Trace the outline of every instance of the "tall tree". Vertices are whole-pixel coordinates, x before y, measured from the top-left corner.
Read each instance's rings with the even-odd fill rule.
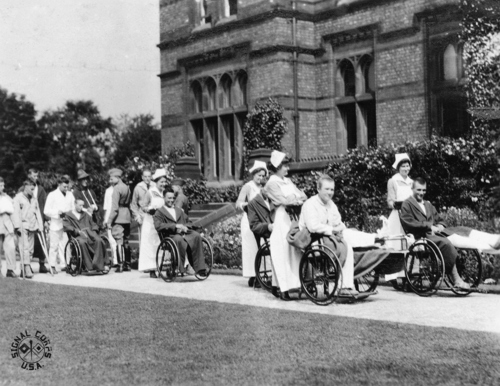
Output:
[[[78,168],[83,168],[90,173],[97,173],[102,171],[103,167],[102,157],[106,157],[111,149],[107,134],[113,132],[114,128],[111,118],[103,118],[98,109],[91,101],[67,101],[65,106],[56,110],[44,112],[38,123],[54,140],[55,144],[52,150],[51,167],[54,172],[75,175]]]
[[[50,137],[38,127],[36,120],[36,111],[33,103],[26,100],[24,96],[19,96],[4,89],[0,89],[0,176],[5,179],[7,188],[11,191],[18,188],[26,177],[27,171],[30,167],[35,167],[41,170],[45,170],[49,163],[49,153],[52,141]]]
[[[114,160],[116,165],[124,165],[127,159],[131,159],[137,156],[148,161],[155,159],[161,154],[161,132],[158,124],[154,123],[154,117],[150,114],[142,114],[132,117],[125,115],[121,116],[116,124],[119,134],[119,138],[116,144],[116,150],[114,154]]]

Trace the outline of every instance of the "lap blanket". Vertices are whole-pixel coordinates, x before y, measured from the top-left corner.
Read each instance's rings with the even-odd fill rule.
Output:
[[[359,278],[365,275],[375,269],[377,274],[391,274],[399,272],[404,269],[404,254],[398,251],[382,249],[361,250],[354,250],[354,279]]]

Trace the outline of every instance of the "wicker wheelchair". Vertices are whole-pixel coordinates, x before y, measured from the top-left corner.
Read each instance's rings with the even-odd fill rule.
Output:
[[[162,279],[166,282],[172,282],[179,276],[180,253],[174,240],[163,232],[159,232],[160,244],[158,247],[156,257],[157,273],[158,277]],[[201,281],[207,279],[211,272],[213,265],[214,257],[212,245],[204,235],[200,233],[202,242],[204,258],[206,267],[206,275],[200,275],[195,273],[196,278]],[[200,231],[202,228],[191,226],[189,229]],[[188,257],[190,264],[193,264],[188,253],[187,259]]]
[[[66,273],[75,276],[79,275],[83,273],[87,273],[92,272],[87,269],[84,265],[83,258],[80,246],[76,238],[72,236],[69,232],[67,232],[68,240],[64,249],[64,256],[66,264]],[[99,235],[105,244],[105,249],[106,253],[104,261],[106,266],[110,267],[113,260],[113,256],[110,244],[108,237],[104,235]],[[109,273],[109,269],[106,271],[101,271],[100,274],[105,274]]]

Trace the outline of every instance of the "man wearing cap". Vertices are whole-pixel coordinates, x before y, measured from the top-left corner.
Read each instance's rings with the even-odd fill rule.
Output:
[[[123,173],[120,169],[114,169],[109,170],[110,182],[113,187],[112,203],[109,217],[107,221],[107,228],[111,229],[112,235],[117,244],[117,253],[119,265],[115,272],[131,271],[131,258],[129,242],[131,217],[130,209],[129,208],[131,199],[130,188],[121,180]]]
[[[174,207],[181,209],[185,212],[184,213],[188,214],[189,208],[189,199],[184,195],[183,190],[184,180],[180,179],[173,179],[171,183],[173,189],[176,195],[176,197],[174,203]]]
[[[93,190],[89,188],[89,176],[83,169],[79,169],[77,173],[77,184],[73,190],[73,194],[76,200],[82,200],[84,204],[83,210],[91,216],[94,222],[98,224],[100,223],[99,219],[97,215],[98,211],[97,200],[96,196]]]
[[[53,273],[57,273],[56,266],[58,256],[60,261],[61,267],[65,269],[66,265],[64,254],[64,250],[67,238],[63,231],[63,218],[65,213],[71,211],[74,207],[74,197],[72,193],[68,191],[70,181],[68,177],[63,175],[58,180],[58,187],[53,191],[49,193],[44,210],[44,214],[50,219],[50,231],[49,236],[50,240],[49,255],[49,262],[53,270]]]
[[[142,181],[136,185],[134,189],[130,206],[134,220],[139,224],[143,223],[145,212],[146,207],[148,206],[149,202],[148,192],[151,186],[152,175],[150,169],[142,169]]]

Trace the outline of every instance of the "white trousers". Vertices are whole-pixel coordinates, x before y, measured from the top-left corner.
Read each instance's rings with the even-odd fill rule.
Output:
[[[64,253],[64,249],[68,239],[67,235],[61,230],[54,231],[50,229],[49,235],[50,241],[49,239],[50,244],[49,253],[49,263],[51,267],[56,267],[57,261],[59,259],[61,267],[65,267],[66,263]]]
[[[241,222],[242,253],[242,259],[243,277],[255,277],[255,259],[258,249],[257,241],[253,233],[250,228],[247,215],[248,214],[244,213]]]

